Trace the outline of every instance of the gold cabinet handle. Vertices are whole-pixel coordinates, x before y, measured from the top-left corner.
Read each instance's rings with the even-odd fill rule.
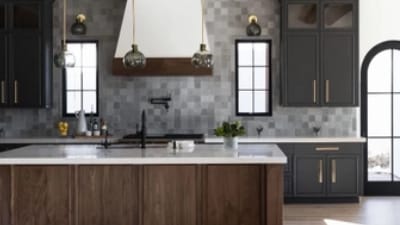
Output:
[[[323,161],[321,160],[319,160],[319,166],[318,177],[318,181],[321,185],[323,182]]]
[[[332,172],[331,176],[332,181],[331,179],[331,181],[334,185],[336,182],[336,160],[333,159],[332,162],[332,166],[331,170],[332,168],[331,174]]]
[[[313,102],[314,104],[317,103],[317,94],[316,96],[317,89],[316,91],[317,87],[316,80],[313,80]]]
[[[316,147],[315,150],[318,151],[338,151],[341,149],[338,147]]]
[[[330,102],[330,80],[326,80],[325,83],[325,102],[328,103]]]
[[[14,82],[14,103],[17,104],[18,104],[18,82],[16,79]]]
[[[1,81],[1,103],[4,104],[5,104],[5,81]]]

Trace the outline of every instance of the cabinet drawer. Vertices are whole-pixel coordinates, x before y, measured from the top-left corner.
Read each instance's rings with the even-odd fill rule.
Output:
[[[316,144],[296,144],[294,148],[295,152],[297,153],[316,154],[320,153],[323,154],[330,153],[339,154],[337,153],[344,154],[360,154],[362,149],[362,143],[323,143],[319,144],[315,143]]]

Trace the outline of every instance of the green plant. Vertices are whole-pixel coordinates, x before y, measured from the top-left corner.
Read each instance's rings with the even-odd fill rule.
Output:
[[[231,137],[241,136],[245,134],[245,130],[244,128],[239,121],[229,122],[224,121],[221,126],[218,126],[214,131],[214,133],[216,136]]]

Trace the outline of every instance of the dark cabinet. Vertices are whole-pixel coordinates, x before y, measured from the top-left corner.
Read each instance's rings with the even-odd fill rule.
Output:
[[[0,98],[1,106],[6,107],[50,107],[51,97],[51,81],[52,65],[51,61],[52,47],[52,0],[47,0],[41,1],[37,0],[17,1],[10,0],[0,6],[0,15],[3,8],[4,26],[1,27],[2,23],[0,20],[0,41],[1,45],[0,50]]]
[[[325,170],[324,165],[325,161],[323,156],[317,155],[295,155],[295,196],[300,197],[305,196],[309,197],[310,196],[325,196],[324,173]]]
[[[293,180],[292,182],[293,174],[293,144],[279,144],[279,147],[287,157],[287,163],[284,167],[284,196],[287,197],[291,197],[293,194]]]
[[[321,102],[322,105],[331,106],[349,106],[354,105],[357,101],[357,75],[358,62],[356,59],[356,41],[353,33],[349,32],[338,32],[332,33],[326,32],[322,34],[322,61],[321,65],[322,73],[323,89],[326,93],[323,93],[324,98]]]
[[[293,176],[289,177],[293,183],[293,193],[289,195],[285,195],[286,198],[332,198],[337,197],[341,198],[352,197],[357,197],[362,194],[363,174],[362,158],[363,158],[363,143],[332,143],[330,144],[294,144],[293,156],[294,160]]]
[[[285,103],[292,106],[315,105],[319,101],[319,97],[317,93],[317,84],[319,81],[318,73],[319,69],[318,58],[319,60],[319,48],[318,44],[319,36],[315,33],[309,32],[311,33],[295,33],[286,35],[284,40],[283,47],[286,53],[285,58],[286,65],[283,68],[284,73],[286,74],[284,87],[286,95],[283,95]]]
[[[350,155],[341,154],[343,155],[337,154],[339,155],[330,155],[326,158],[328,166],[328,175],[327,196],[357,196],[359,193],[359,186],[362,185],[359,181],[358,177],[360,176],[359,165],[360,157],[356,155],[348,154]]]
[[[333,0],[314,0],[306,1],[284,0],[282,8],[282,69],[283,73],[282,80],[282,104],[286,106],[357,106],[358,102],[358,0],[337,1]]]

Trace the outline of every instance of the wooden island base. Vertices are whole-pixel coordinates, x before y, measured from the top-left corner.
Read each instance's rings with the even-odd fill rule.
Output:
[[[50,166],[46,165],[20,166],[0,166],[0,225],[145,225],[282,225],[283,187],[283,165],[265,165],[109,165],[70,165]]]

